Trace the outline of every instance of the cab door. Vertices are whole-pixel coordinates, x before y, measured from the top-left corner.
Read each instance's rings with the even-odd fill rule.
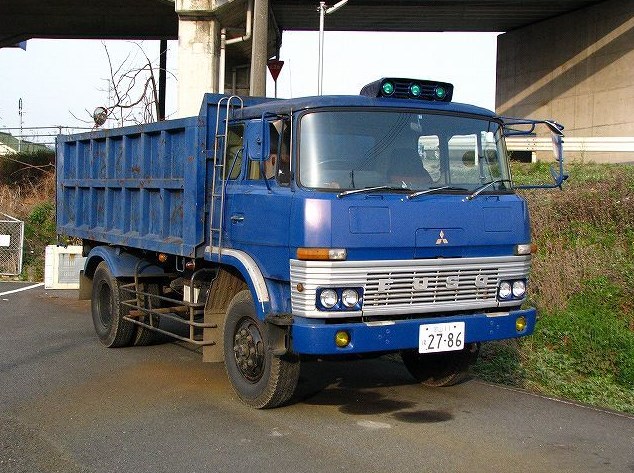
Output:
[[[254,259],[267,278],[289,280],[289,230],[291,206],[293,195],[290,185],[290,124],[289,120],[276,119],[267,122],[270,135],[270,149],[268,157],[263,161],[250,160],[245,155],[241,163],[241,174],[239,178],[229,180],[226,189],[226,203],[225,228],[227,237],[226,241],[235,249],[245,251]]]

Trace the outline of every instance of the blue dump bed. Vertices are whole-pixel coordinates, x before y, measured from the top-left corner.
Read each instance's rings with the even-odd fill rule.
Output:
[[[99,131],[71,136],[59,136],[57,143],[57,229],[60,234],[114,244],[184,255],[193,255],[198,245],[204,241],[204,194],[206,134],[197,117],[193,117],[146,125]]]
[[[224,105],[219,108],[217,103],[225,96],[206,93],[198,116],[161,122],[59,137],[57,141],[57,230],[59,234],[105,243],[192,257],[201,257],[204,253],[206,200],[210,191],[207,184],[212,168],[214,136],[218,109],[223,120]],[[244,101],[245,106],[256,104],[270,99],[250,98]]]

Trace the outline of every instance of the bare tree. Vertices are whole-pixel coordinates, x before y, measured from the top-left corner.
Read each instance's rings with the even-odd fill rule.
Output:
[[[140,43],[133,42],[144,59],[139,63],[136,56],[129,53],[124,60],[117,65],[113,64],[113,59],[105,43],[103,45],[108,60],[109,74],[107,81],[108,104],[97,108],[94,112],[87,111],[91,117],[90,123],[94,123],[96,127],[103,125],[107,120],[115,120],[119,127],[128,124],[150,123],[158,120],[160,114],[159,105],[159,92],[155,74],[159,71],[159,67],[148,56]]]

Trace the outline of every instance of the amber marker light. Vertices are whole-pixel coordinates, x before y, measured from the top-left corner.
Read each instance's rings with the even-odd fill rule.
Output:
[[[160,263],[164,263],[167,262],[168,258],[167,254],[161,253],[158,255],[158,260]]]
[[[337,331],[335,337],[335,343],[338,348],[343,348],[347,347],[350,343],[350,336],[348,332],[344,331]]]
[[[519,334],[520,333],[526,330],[527,326],[527,321],[525,317],[521,316],[516,319],[516,330]]]
[[[332,260],[340,260],[338,261],[346,260],[347,256],[347,253],[345,249],[319,248],[298,248],[297,253],[297,259],[302,260],[321,260],[325,261]]]

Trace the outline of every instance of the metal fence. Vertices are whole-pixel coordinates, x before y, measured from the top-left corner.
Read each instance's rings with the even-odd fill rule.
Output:
[[[17,275],[21,273],[22,269],[24,231],[24,222],[2,213],[0,213],[0,275]]]

